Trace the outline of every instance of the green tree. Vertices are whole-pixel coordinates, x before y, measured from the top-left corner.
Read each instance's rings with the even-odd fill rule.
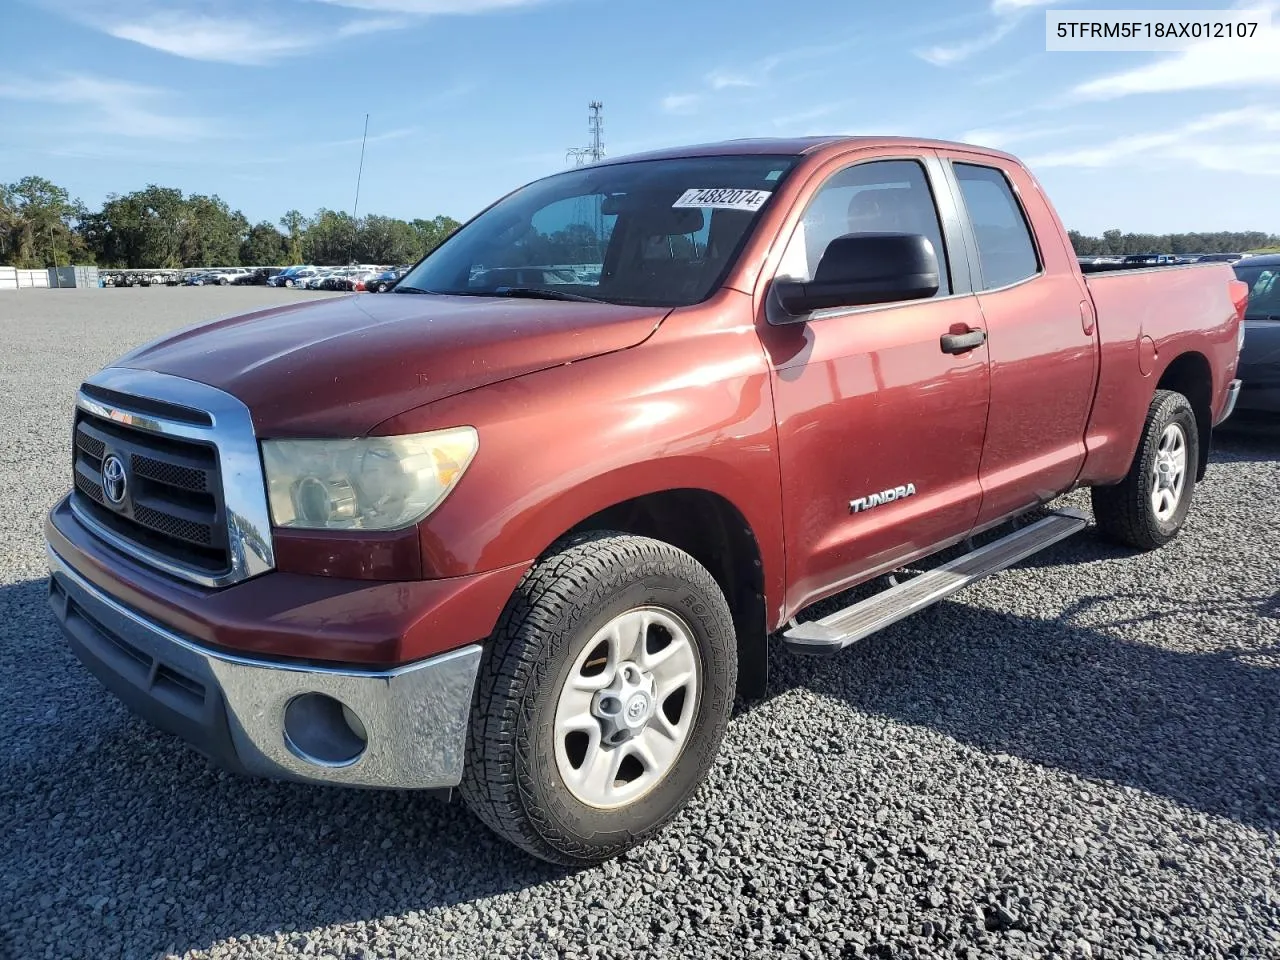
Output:
[[[291,265],[303,264],[304,244],[304,237],[310,223],[302,213],[295,209],[291,209],[278,221],[280,226],[286,230],[287,242],[287,263]]]
[[[410,225],[418,235],[419,239],[418,257],[423,256],[433,250],[462,225],[458,221],[448,216],[439,215],[429,220],[423,219],[414,219]]]
[[[231,211],[226,203],[216,196],[192,195],[183,202],[183,227],[180,242],[179,256],[183,266],[234,266],[240,264],[240,249],[249,231],[249,223],[239,211]]]
[[[383,216],[369,215],[361,220],[356,246],[355,259],[364,263],[391,264],[413,262],[420,257],[421,240],[417,231],[407,221]]]
[[[248,234],[240,249],[240,264],[255,266],[283,265],[288,262],[290,254],[290,241],[274,225],[267,221],[262,221],[249,229]]]
[[[183,266],[181,254],[184,236],[189,228],[189,213],[180,190],[151,184],[142,190],[123,195],[110,195],[99,213],[88,218],[85,227],[86,240],[99,256],[99,262],[109,266],[175,268]]]
[[[17,267],[29,269],[87,261],[90,253],[77,230],[80,221],[85,215],[84,207],[78,200],[73,201],[66,190],[43,177],[27,176],[16,182],[0,186],[0,257]]]
[[[321,208],[310,222],[303,239],[302,249],[306,262],[325,265],[337,265],[345,263],[353,256],[357,230],[355,222],[348,213]]]

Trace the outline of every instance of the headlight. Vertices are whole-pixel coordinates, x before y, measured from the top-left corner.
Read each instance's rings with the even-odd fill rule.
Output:
[[[421,434],[348,440],[263,440],[262,451],[273,523],[288,528],[388,530],[406,527],[423,519],[445,498],[469,465],[478,448],[478,435],[473,427],[461,427]]]

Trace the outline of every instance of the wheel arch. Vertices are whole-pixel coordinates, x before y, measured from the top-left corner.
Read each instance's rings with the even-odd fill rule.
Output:
[[[1196,481],[1203,480],[1207,466],[1212,430],[1212,412],[1213,382],[1212,369],[1207,358],[1202,353],[1192,350],[1177,355],[1164,367],[1156,386],[1156,390],[1172,390],[1188,398],[1196,418],[1198,440],[1198,456]]]
[[[768,672],[768,633],[763,556],[756,535],[741,510],[723,495],[703,488],[683,487],[637,495],[599,510],[582,519],[559,538],[602,529],[660,540],[686,552],[708,570],[724,593],[733,617],[739,655],[738,694],[747,698],[760,698],[766,693]]]

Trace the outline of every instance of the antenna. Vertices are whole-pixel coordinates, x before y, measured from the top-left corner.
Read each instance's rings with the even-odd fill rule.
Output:
[[[362,143],[352,215],[353,232],[348,252],[348,275],[353,262],[353,250],[358,230],[358,205],[367,137],[369,114],[365,113],[364,130],[362,138]]]
[[[591,101],[589,105],[589,121],[590,143],[589,147],[571,148],[567,151],[567,159],[572,160],[576,166],[597,162],[605,157],[605,151],[602,136],[603,121],[602,116],[603,104],[599,101]]]

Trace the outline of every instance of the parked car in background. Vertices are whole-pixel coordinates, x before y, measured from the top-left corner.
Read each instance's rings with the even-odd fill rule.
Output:
[[[1238,375],[1243,382],[1237,406],[1243,419],[1265,419],[1274,424],[1280,423],[1280,255],[1271,254],[1243,258],[1236,261],[1233,266],[1236,276],[1249,286],[1249,300],[1245,316],[1245,335],[1240,358]]]
[[[272,266],[270,267],[259,267],[251,269],[245,274],[232,281],[237,285],[265,285],[270,278],[282,272],[283,268]]]
[[[1235,263],[1243,258],[1245,254],[1235,253],[1213,253],[1209,254],[1194,255],[1192,258],[1195,262],[1220,262]]]
[[[1178,262],[1178,258],[1171,254],[1165,254],[1147,253],[1149,254],[1126,255],[1121,262],[1125,267],[1169,265]]]
[[[367,282],[378,276],[378,272],[367,270],[356,270],[351,272],[344,272],[336,277],[332,289],[351,292],[360,292],[365,291]]]
[[[286,270],[271,280],[279,282],[272,285],[288,287],[294,287],[303,285],[318,273],[317,267],[297,267],[293,272]]]
[[[372,270],[361,272],[352,278],[352,284],[351,289],[355,292],[367,292],[369,283],[377,277],[381,275],[379,271]]]
[[[394,289],[396,285],[408,269],[397,267],[378,274],[366,283],[366,289],[373,293],[382,293],[389,292]]]
[[[326,283],[332,283],[341,272],[342,268],[331,267],[329,268],[320,268],[316,273],[311,276],[306,278],[300,285],[312,290],[324,289]],[[331,285],[328,289],[334,289]]]

